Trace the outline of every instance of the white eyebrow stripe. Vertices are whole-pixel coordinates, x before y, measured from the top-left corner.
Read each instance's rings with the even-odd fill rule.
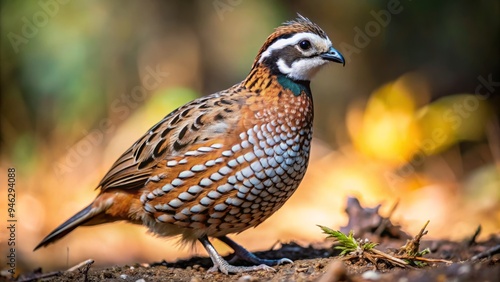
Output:
[[[298,33],[289,38],[281,39],[279,39],[268,47],[262,54],[259,59],[259,63],[260,63],[264,60],[263,59],[270,56],[274,50],[282,49],[283,48],[287,46],[292,46],[296,44],[300,41],[306,39],[308,39],[313,42],[323,41],[327,41],[328,46],[333,46],[329,38],[325,39],[315,34],[308,32],[301,32],[303,33]]]

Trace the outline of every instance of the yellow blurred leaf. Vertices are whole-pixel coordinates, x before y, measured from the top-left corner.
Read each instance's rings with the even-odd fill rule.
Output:
[[[441,98],[422,108],[416,114],[418,125],[420,127],[422,135],[419,141],[419,147],[426,155],[430,155],[438,153],[446,149],[460,141],[472,141],[481,139],[484,135],[484,127],[491,113],[491,109],[485,101],[480,99],[476,95],[468,94],[458,94]]]
[[[368,102],[362,118],[358,117],[356,122],[350,124],[350,133],[358,150],[367,155],[382,160],[397,163],[410,158],[418,148],[418,144],[413,141],[419,138],[419,129],[414,119],[414,112],[416,108],[416,104],[414,96],[418,94],[415,90],[411,88],[420,77],[414,77],[404,76],[394,82],[388,83],[374,91]]]

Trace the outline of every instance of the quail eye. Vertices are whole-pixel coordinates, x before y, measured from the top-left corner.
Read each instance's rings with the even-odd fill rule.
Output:
[[[299,42],[299,45],[302,50],[307,50],[311,48],[311,44],[310,41],[306,40],[303,40]]]

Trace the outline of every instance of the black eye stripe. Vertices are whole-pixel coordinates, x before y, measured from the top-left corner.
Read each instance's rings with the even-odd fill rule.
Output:
[[[298,43],[294,43],[296,44],[284,46],[283,48],[273,50],[270,56],[266,57],[263,62],[264,64],[268,65],[272,73],[279,73],[279,68],[278,70],[277,64],[278,60],[282,59],[284,64],[290,68],[294,62],[305,59],[310,59],[318,56],[318,52],[314,52],[311,54],[305,55],[303,52],[311,51],[309,50],[305,51],[298,47]]]

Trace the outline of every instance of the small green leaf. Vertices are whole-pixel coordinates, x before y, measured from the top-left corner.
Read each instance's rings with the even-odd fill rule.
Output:
[[[341,254],[339,255],[344,255],[348,253],[354,252],[360,248],[353,236],[354,235],[352,231],[347,236],[341,232],[339,231],[334,230],[324,226],[318,225],[323,231],[324,233],[328,235],[327,238],[334,238],[338,241],[340,245],[339,246],[335,246],[334,249],[342,250]]]
[[[428,248],[425,249],[417,253],[416,256],[422,257],[426,255],[427,254],[431,253],[430,249]]]
[[[368,243],[363,244],[362,249],[366,251],[373,249],[374,247],[378,245],[378,243],[370,242],[366,242]]]

